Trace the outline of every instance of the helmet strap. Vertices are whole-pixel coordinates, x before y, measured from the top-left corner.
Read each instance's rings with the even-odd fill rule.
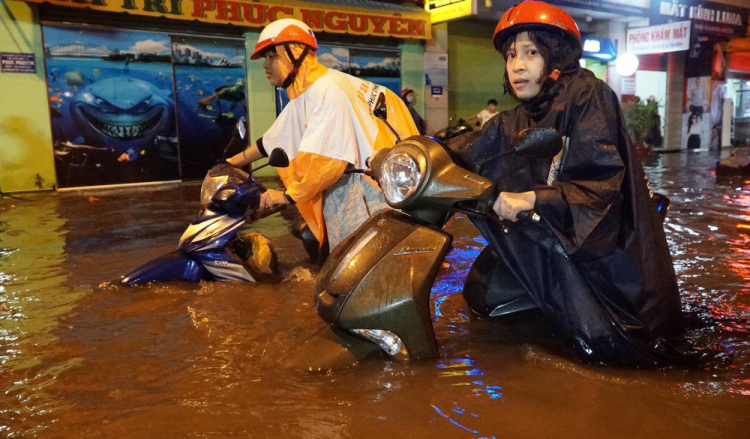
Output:
[[[311,46],[305,46],[305,47],[299,58],[295,58],[288,43],[284,43],[283,45],[289,58],[292,63],[293,68],[291,72],[287,76],[283,82],[281,86],[285,89],[292,85],[295,80],[302,63],[309,52]]]
[[[561,75],[561,71],[556,68],[552,70],[552,71],[547,77],[545,80],[545,84],[544,84],[547,88],[551,88],[557,81]]]

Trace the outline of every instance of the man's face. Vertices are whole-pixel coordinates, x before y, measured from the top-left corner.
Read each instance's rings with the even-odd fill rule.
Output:
[[[489,104],[488,104],[487,108],[490,113],[492,113],[496,112],[496,108],[497,108],[496,104],[491,104],[493,103]]]
[[[527,32],[522,32],[517,35],[515,40],[511,45],[506,56],[506,68],[511,85],[517,97],[522,100],[526,100],[531,99],[539,93],[541,88],[541,75],[545,68],[545,61],[535,44],[530,40]]]
[[[279,58],[276,50],[273,48],[264,53],[265,60],[264,61],[263,66],[265,70],[266,76],[270,84],[274,86],[278,86],[282,85],[283,81],[280,71],[279,66]]]

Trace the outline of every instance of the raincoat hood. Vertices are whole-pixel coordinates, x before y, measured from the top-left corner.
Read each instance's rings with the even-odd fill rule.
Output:
[[[319,63],[315,52],[308,52],[297,71],[294,81],[286,89],[290,99],[295,99],[307,90],[313,83],[327,72],[328,68]],[[279,70],[282,78],[286,78],[293,70],[293,64],[288,55],[283,45],[276,45],[275,48],[278,56]],[[289,44],[291,52],[295,58],[299,58],[307,46],[300,44],[293,43]]]

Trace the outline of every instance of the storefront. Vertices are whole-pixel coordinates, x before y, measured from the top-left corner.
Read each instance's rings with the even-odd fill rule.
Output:
[[[667,66],[668,54],[675,53],[686,53],[690,49],[691,35],[691,21],[682,21],[659,25],[629,29],[627,33],[626,52],[637,60],[637,70],[631,75],[622,80],[631,85],[623,90],[623,101],[627,102],[633,99],[654,99],[659,105],[659,114],[661,122],[667,119],[666,107],[668,100],[667,85],[668,68]],[[683,97],[680,93],[679,100]],[[660,128],[664,130],[663,124]]]
[[[315,30],[320,46],[318,56],[324,65],[379,83],[399,93],[402,87],[419,88],[424,86],[423,41],[431,37],[428,13],[412,6],[364,1],[358,3],[362,8],[315,2],[192,0],[150,1],[130,0],[115,3],[96,0],[72,3],[64,0],[28,0],[41,35],[41,54],[35,57],[37,71],[44,79],[50,144],[33,158],[54,163],[54,177],[39,189],[149,183],[199,179],[228,152],[224,150],[239,118],[248,118],[251,137],[260,136],[274,120],[286,97],[267,84],[261,62],[248,59],[262,27],[279,18],[299,18]],[[27,184],[16,188],[0,179],[0,188],[7,190],[32,190]],[[23,50],[10,57],[17,66],[23,65]],[[0,82],[12,79],[10,71],[3,71]],[[23,148],[18,142],[0,148]]]
[[[750,146],[750,38],[735,38],[726,43],[719,45],[723,58],[716,76],[723,76],[726,81],[726,88],[724,98],[724,104],[722,138],[722,146]]]
[[[729,140],[737,130],[744,132],[742,118],[735,118],[735,124],[729,115],[724,114],[725,98],[734,99],[737,90],[742,97],[742,86],[739,80],[743,75],[740,71],[727,69],[728,58],[723,49],[728,41],[747,35],[750,9],[721,3],[692,0],[653,0],[651,25],[675,26],[681,23],[689,27],[689,38],[688,47],[684,48],[684,40],[679,41],[680,51],[661,50],[670,53],[668,62],[673,68],[669,70],[669,82],[679,88],[669,91],[672,109],[668,112],[669,118],[681,117],[681,125],[673,127],[669,148],[705,150],[715,150],[737,141]],[[730,130],[729,136],[722,132]],[[729,108],[735,107],[730,102]]]

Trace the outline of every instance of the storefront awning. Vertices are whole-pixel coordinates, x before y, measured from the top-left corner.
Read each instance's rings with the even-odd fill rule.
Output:
[[[123,12],[136,15],[157,17],[250,27],[263,27],[276,20],[284,18],[297,18],[309,25],[314,31],[411,39],[430,39],[430,14],[420,8],[398,5],[385,5],[391,8],[384,9],[383,3],[366,0],[358,0],[353,7],[344,0],[333,2],[266,0],[262,1],[238,0],[19,0],[36,3],[47,3],[66,7],[81,8],[107,12]]]
[[[735,38],[727,42],[722,44],[722,50],[727,53],[740,52],[750,52],[750,38]]]

